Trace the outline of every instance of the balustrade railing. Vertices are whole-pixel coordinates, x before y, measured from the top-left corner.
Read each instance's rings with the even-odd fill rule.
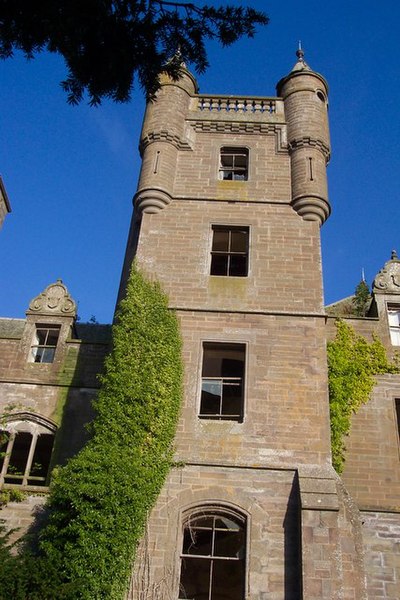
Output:
[[[198,96],[198,103],[197,108],[201,111],[223,111],[237,113],[264,113],[275,114],[277,111],[277,102],[275,98],[253,98],[255,97],[242,98],[226,96]]]

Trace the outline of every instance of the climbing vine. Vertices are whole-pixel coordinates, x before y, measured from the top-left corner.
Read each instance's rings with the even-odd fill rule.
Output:
[[[330,414],[333,465],[338,473],[342,473],[345,459],[345,437],[349,434],[352,414],[358,411],[361,405],[367,402],[375,384],[375,375],[386,373],[396,373],[400,372],[398,360],[390,361],[387,357],[386,351],[382,343],[375,336],[372,342],[368,342],[363,336],[356,334],[353,328],[343,321],[339,320],[336,323],[337,330],[335,339],[328,343],[328,363]]]
[[[24,552],[18,581],[14,584],[13,597],[28,600],[123,600],[126,591],[136,548],[144,529],[149,512],[159,493],[172,463],[173,443],[181,398],[181,344],[177,320],[158,284],[149,282],[133,267],[127,287],[126,298],[121,302],[116,323],[113,328],[113,347],[107,359],[102,384],[95,407],[98,414],[91,426],[92,438],[79,454],[64,467],[54,470],[48,505],[49,517],[39,536],[37,553]]]

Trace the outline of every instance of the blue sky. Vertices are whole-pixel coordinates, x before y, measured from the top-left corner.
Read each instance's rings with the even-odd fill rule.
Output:
[[[23,317],[30,300],[57,278],[61,278],[79,305],[79,314],[84,321],[95,315],[99,322],[110,322],[113,314],[140,163],[137,147],[144,106],[143,94],[137,88],[129,104],[117,105],[107,102],[95,109],[84,103],[77,107],[70,107],[58,83],[66,76],[63,61],[59,57],[44,54],[29,62],[20,56],[0,63],[0,170],[13,208],[0,233],[0,316]],[[230,48],[220,49],[215,43],[209,44],[210,69],[198,78],[201,92],[275,96],[275,83],[293,67],[298,40],[302,40],[306,60],[312,68],[325,76],[330,86],[330,114],[332,157],[328,170],[332,215],[321,229],[325,296],[327,304],[351,294],[361,277],[363,267],[369,284],[395,247],[400,252],[399,214],[400,120],[399,35],[400,3],[396,0],[358,2],[354,0],[321,3],[316,0],[269,2],[257,0],[241,2],[266,11],[272,21],[251,40],[243,40]]]

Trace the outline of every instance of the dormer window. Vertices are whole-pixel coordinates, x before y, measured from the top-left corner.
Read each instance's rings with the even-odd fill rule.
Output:
[[[388,305],[388,316],[389,328],[390,332],[391,344],[395,346],[400,346],[400,305]]]
[[[220,151],[219,179],[223,180],[247,181],[248,177],[248,159],[249,153],[247,148],[239,147],[222,147]]]
[[[36,328],[30,354],[30,362],[41,363],[52,363],[54,360],[55,353],[60,332],[60,325],[37,325]]]

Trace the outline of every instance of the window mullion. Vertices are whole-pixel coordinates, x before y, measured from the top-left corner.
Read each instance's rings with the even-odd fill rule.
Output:
[[[222,414],[223,398],[223,380],[221,377],[220,382],[220,391],[219,408],[219,416],[223,415]]]
[[[231,256],[230,254],[231,248],[232,230],[228,230],[228,239],[227,258],[227,271],[226,275],[229,276],[230,274],[230,270]]]
[[[212,535],[211,554],[210,567],[209,588],[209,600],[212,600],[212,593],[213,575],[213,571],[214,563],[213,558],[215,554],[215,534],[216,522],[216,518],[214,515],[212,525]],[[221,393],[221,397],[222,399],[222,395]]]
[[[213,576],[213,572],[214,562],[212,558],[210,561],[209,584],[209,587],[208,600],[212,600],[212,590]]]
[[[25,468],[24,475],[22,483],[23,485],[27,485],[28,479],[30,472],[37,441],[38,435],[36,431],[32,436],[32,438],[29,452]]]
[[[5,477],[7,473],[11,455],[13,448],[16,435],[15,433],[11,433],[8,442],[4,459],[2,472],[1,475],[0,483],[4,483],[4,477]]]

